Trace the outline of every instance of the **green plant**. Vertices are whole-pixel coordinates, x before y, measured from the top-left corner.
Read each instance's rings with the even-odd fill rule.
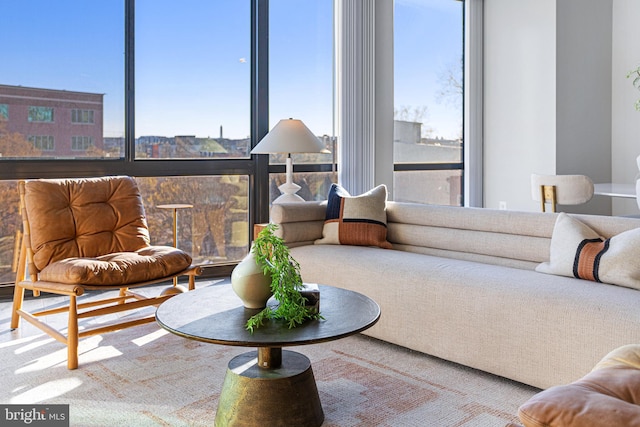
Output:
[[[640,67],[639,65],[636,69],[632,70],[627,74],[627,78],[632,78],[633,76],[633,80],[632,82],[633,86],[640,90]],[[635,109],[640,112],[640,99],[635,102]]]
[[[306,299],[301,295],[300,291],[303,287],[299,264],[291,255],[288,248],[282,239],[273,233],[277,228],[277,224],[268,224],[259,234],[254,241],[252,251],[256,257],[256,261],[261,265],[265,274],[270,274],[272,279],[271,288],[274,298],[280,303],[274,307],[268,306],[260,312],[250,318],[247,322],[246,327],[249,331],[253,332],[255,328],[261,326],[266,319],[277,319],[285,321],[290,329],[310,319],[319,319],[323,317],[314,308],[305,306]]]

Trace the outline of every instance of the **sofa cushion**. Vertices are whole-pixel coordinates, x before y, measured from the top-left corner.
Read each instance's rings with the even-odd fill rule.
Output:
[[[640,293],[634,289],[597,283],[558,275],[545,275],[532,271],[448,258],[363,246],[307,245],[291,248],[291,253],[300,265],[304,282],[326,284],[360,292],[380,304],[382,315],[378,323],[363,334],[541,388],[568,383],[588,373],[604,354],[623,343],[640,342],[639,309]]]
[[[550,251],[550,260],[540,264],[535,270],[539,272],[574,277],[588,280],[640,289],[640,266],[637,262],[640,257],[640,228],[626,231],[607,239],[602,238],[592,229],[580,221],[562,212],[557,218],[552,237]]]
[[[182,250],[166,246],[148,246],[133,252],[122,252],[109,254],[92,258],[82,258],[76,257],[64,259],[50,264],[40,272],[39,279],[45,281],[72,284],[99,285],[124,285],[149,281],[169,276],[184,270],[190,266],[192,258]]]
[[[326,214],[322,238],[315,241],[316,244],[326,244],[368,246],[376,246],[389,249],[392,245],[387,241],[386,202],[387,193],[385,185],[380,185],[369,191],[359,196],[352,196],[343,188],[336,184],[332,184],[328,197]]]

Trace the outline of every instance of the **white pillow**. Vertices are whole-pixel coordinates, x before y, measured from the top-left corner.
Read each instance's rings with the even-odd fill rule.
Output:
[[[553,232],[550,250],[550,261],[542,263],[536,267],[536,271],[543,273],[561,275],[628,287],[640,290],[640,228],[633,229],[619,234],[608,239],[602,237],[584,223],[564,213],[559,213]]]

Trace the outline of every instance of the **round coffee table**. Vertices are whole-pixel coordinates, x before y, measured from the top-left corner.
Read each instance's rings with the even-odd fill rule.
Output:
[[[157,322],[164,328],[173,333],[187,338],[210,343],[234,346],[257,347],[257,351],[247,352],[233,358],[228,365],[215,419],[215,426],[248,425],[290,426],[294,425],[321,426],[324,416],[310,362],[306,356],[294,351],[283,351],[281,347],[307,345],[339,339],[366,330],[377,322],[380,316],[380,308],[373,300],[359,293],[335,287],[320,285],[320,310],[324,320],[311,321],[290,330],[282,321],[267,321],[251,334],[245,327],[247,319],[261,310],[246,309],[229,285],[214,285],[174,296],[159,306],[156,313]],[[278,303],[272,299],[270,305]]]

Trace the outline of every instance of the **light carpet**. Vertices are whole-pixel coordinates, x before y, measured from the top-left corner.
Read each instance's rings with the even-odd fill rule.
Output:
[[[81,340],[80,368],[72,371],[66,370],[66,350],[63,345],[23,322],[19,331],[8,331],[9,304],[2,303],[0,338],[0,403],[69,404],[71,426],[212,426],[227,363],[234,356],[249,349],[203,343],[179,337],[151,324]],[[325,416],[324,426],[461,426],[504,426],[517,420],[517,407],[540,390],[360,335],[331,342],[291,348],[304,354],[311,360]]]

